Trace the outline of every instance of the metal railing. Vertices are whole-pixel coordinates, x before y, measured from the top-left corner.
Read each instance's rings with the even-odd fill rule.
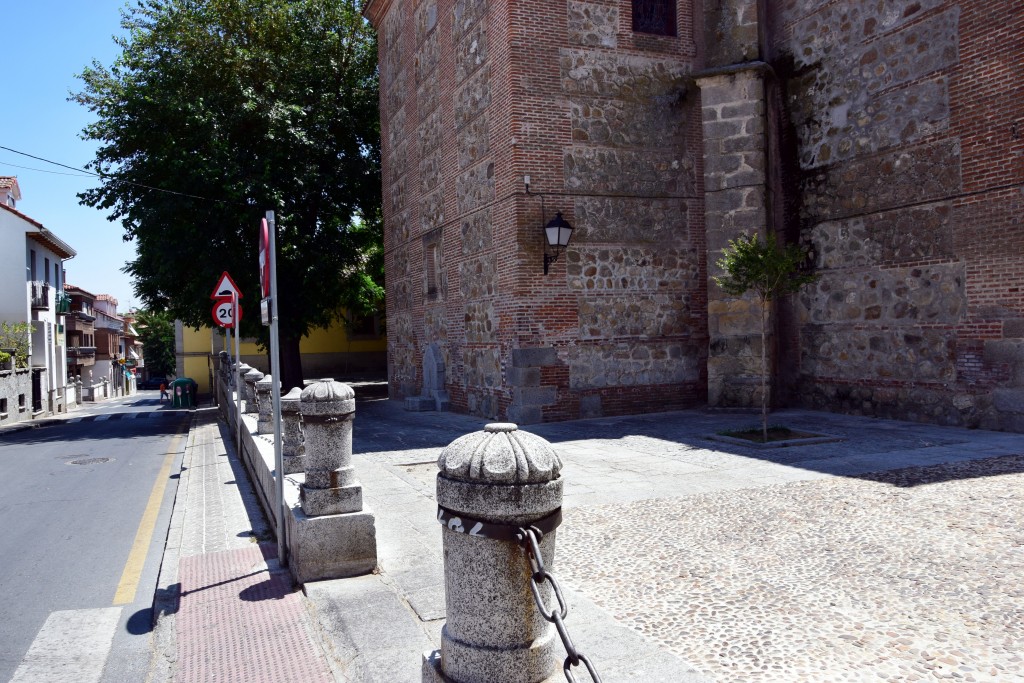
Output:
[[[31,284],[31,304],[34,309],[44,309],[49,308],[49,297],[50,287],[49,283],[42,281],[33,281]]]

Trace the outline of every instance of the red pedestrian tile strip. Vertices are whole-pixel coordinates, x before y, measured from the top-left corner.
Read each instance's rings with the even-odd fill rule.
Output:
[[[180,598],[176,616],[177,652],[176,683],[250,683],[294,681],[331,683],[335,680],[319,647],[313,643],[307,628],[300,594],[293,590],[288,572],[269,572],[266,562],[274,556],[273,545],[254,546],[247,548],[181,558],[179,566]]]

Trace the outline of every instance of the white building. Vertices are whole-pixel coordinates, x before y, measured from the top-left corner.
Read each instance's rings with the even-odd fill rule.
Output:
[[[16,203],[21,197],[16,178],[0,176],[0,320],[13,324],[31,322],[34,329],[31,333],[28,368],[12,368],[0,381],[0,413],[0,423],[25,419],[32,416],[67,411],[69,399],[75,401],[68,394],[63,323],[68,301],[64,295],[64,261],[74,257],[76,252],[42,224],[17,210]]]

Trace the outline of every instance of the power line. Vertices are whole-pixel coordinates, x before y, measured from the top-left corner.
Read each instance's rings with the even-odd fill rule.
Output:
[[[52,171],[24,166],[4,161],[0,162],[0,166],[10,167],[37,172],[58,175],[76,177],[95,177],[82,173],[75,174],[73,173],[65,173],[56,171]]]
[[[85,169],[75,167],[0,145],[0,149],[60,167],[75,171],[86,175],[80,177],[93,177],[110,182],[117,182],[153,191],[205,201],[235,205],[247,205],[242,202],[237,202],[207,197],[155,187],[131,181],[116,178],[105,174],[89,171]]]

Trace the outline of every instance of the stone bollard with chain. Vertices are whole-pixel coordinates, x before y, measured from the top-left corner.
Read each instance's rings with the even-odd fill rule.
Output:
[[[586,665],[594,680],[600,681],[586,657],[576,652],[562,622],[568,610],[550,570],[555,554],[555,530],[561,520],[562,484],[559,474],[562,461],[544,438],[518,430],[515,424],[497,423],[453,441],[439,456],[437,483],[438,519],[442,524],[446,597],[446,618],[440,651],[424,656],[423,682],[488,683],[536,683],[559,680],[557,644],[560,636],[569,654],[563,666],[565,678],[574,681],[571,667]],[[558,602],[550,609],[553,593]]]
[[[272,375],[267,374],[254,383],[254,387],[258,414],[257,421],[257,428],[256,433],[261,435],[274,434],[274,420],[272,399],[273,379]]]
[[[283,470],[286,475],[304,472],[304,448],[302,431],[300,419],[300,400],[302,389],[295,387],[281,398],[282,428],[282,444]]]
[[[258,399],[256,393],[255,384],[264,377],[264,374],[256,368],[251,368],[243,376],[244,388],[243,399],[244,401],[243,412],[248,414],[257,412],[257,403]]]

